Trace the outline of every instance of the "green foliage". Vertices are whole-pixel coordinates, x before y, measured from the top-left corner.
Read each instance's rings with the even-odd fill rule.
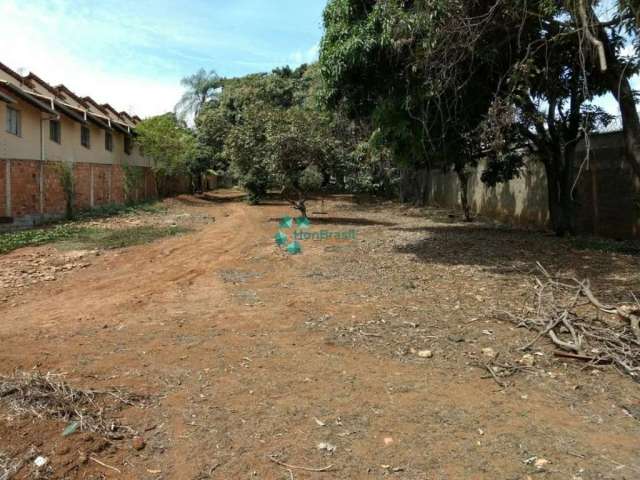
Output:
[[[150,238],[151,233],[147,230],[141,230],[137,232],[107,234],[97,229],[88,229],[79,222],[83,221],[120,215],[130,215],[144,213],[158,214],[167,210],[160,203],[143,203],[134,205],[104,205],[91,210],[76,213],[74,222],[54,225],[38,228],[13,232],[0,233],[0,254],[4,254],[19,248],[61,242],[75,242],[90,247],[89,243],[93,242],[93,246],[106,248],[107,244],[112,245],[118,242],[124,236],[131,238]],[[183,229],[166,229],[155,232],[159,234],[163,231],[168,234],[182,233]],[[102,238],[103,242],[98,242],[97,238]]]
[[[105,249],[123,248],[129,246],[148,243],[160,238],[185,233],[190,230],[180,227],[163,227],[147,226],[119,229],[93,228],[70,224],[64,224],[46,228],[34,229],[0,234],[0,255],[4,254],[19,248],[54,243],[60,244],[60,247],[88,249],[94,248]]]
[[[385,1],[331,0],[328,4],[324,14],[325,32],[321,47],[320,62],[324,83],[323,97],[330,108],[345,111],[350,117],[370,120],[374,134],[370,144],[390,153],[397,166],[405,168],[452,166],[462,158],[471,163],[478,145],[471,134],[481,121],[495,90],[493,79],[498,79],[501,72],[488,69],[488,65],[499,64],[500,52],[489,49],[479,53],[470,47],[472,38],[463,39],[465,31],[461,18],[480,18],[490,7],[482,8],[479,3],[456,0],[427,0],[423,2]]]
[[[244,120],[231,128],[225,141],[224,150],[224,156],[230,160],[230,172],[237,180],[242,187],[247,190],[250,203],[254,204],[259,202],[266,194],[271,181],[271,174],[269,168],[269,157],[266,136],[266,125],[269,118],[268,114],[257,108],[249,108]]]
[[[81,229],[70,224],[66,224],[42,229],[34,229],[0,234],[0,254],[4,254],[19,248],[30,246],[35,246],[73,238]]]
[[[73,166],[72,162],[61,162],[56,165],[59,181],[65,197],[65,212],[66,218],[70,219],[74,216],[75,204],[75,180]]]
[[[354,172],[353,154],[357,141],[361,140],[363,134],[338,115],[324,109],[318,98],[321,80],[318,65],[304,65],[294,70],[287,67],[277,69],[268,74],[255,74],[244,77],[225,80],[218,101],[207,104],[196,120],[198,142],[206,155],[209,167],[216,172],[228,172],[247,190],[250,202],[257,203],[265,196],[269,187],[281,190],[289,197],[301,201],[308,192],[328,187],[330,183],[345,185],[344,178]]]
[[[101,205],[83,212],[79,212],[76,216],[76,220],[87,220],[101,218],[106,218],[119,215],[131,215],[145,213],[156,214],[166,212],[167,208],[162,205],[161,203],[152,201],[133,204],[111,204]]]
[[[172,113],[149,118],[144,120],[136,126],[137,142],[145,155],[152,160],[152,167],[160,195],[164,195],[164,185],[167,178],[171,176],[189,174],[189,165],[198,154],[198,144],[194,133]]]
[[[144,171],[142,167],[127,164],[123,162],[122,166],[124,175],[124,182],[125,204],[131,205],[137,201],[136,193],[143,184],[144,178]]]
[[[390,152],[396,165],[403,168],[440,167],[455,170],[464,186],[467,166],[474,165],[479,155],[487,155],[491,165],[482,177],[490,184],[514,178],[525,161],[543,161],[547,172],[552,223],[557,232],[572,230],[568,218],[572,216],[575,146],[583,135],[608,122],[609,116],[589,102],[611,88],[611,81],[599,69],[589,41],[585,37],[578,2],[539,0],[504,2],[480,2],[476,0],[330,0],[324,13],[325,33],[321,46],[320,63],[324,83],[323,98],[330,108],[371,123],[373,131],[371,146]],[[596,35],[605,35],[610,62],[626,45],[622,29],[632,38],[637,38],[637,23],[632,25],[632,15],[626,15],[619,26],[609,26],[604,34],[591,25]],[[623,60],[623,75],[631,76],[638,66],[637,59]],[[633,1],[620,1],[619,12],[636,14]],[[586,2],[589,7],[586,16],[596,19],[590,10],[600,2]]]

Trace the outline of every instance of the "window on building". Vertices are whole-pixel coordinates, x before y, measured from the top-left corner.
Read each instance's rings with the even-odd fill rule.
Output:
[[[61,143],[61,125],[59,121],[55,120],[50,120],[50,140],[59,144]]]
[[[125,136],[124,145],[124,150],[126,154],[131,154],[132,150],[132,140],[130,136]]]
[[[83,126],[81,129],[81,143],[84,147],[89,148],[90,148],[90,129],[87,127]]]
[[[106,131],[105,134],[105,149],[108,151],[112,152],[113,150],[113,137],[111,132]]]
[[[8,106],[7,107],[6,128],[7,132],[17,136],[21,136],[21,112],[12,107]]]

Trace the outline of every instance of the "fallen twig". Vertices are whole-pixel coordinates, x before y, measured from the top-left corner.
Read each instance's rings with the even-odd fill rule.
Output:
[[[317,468],[291,465],[283,462],[274,457],[275,456],[267,456],[268,459],[277,464],[288,469],[294,469],[312,472],[322,472],[329,471],[334,465],[329,465],[325,467]]]
[[[491,375],[491,376],[498,385],[502,388],[506,388],[506,385],[502,382],[499,379],[493,369],[489,364],[484,365],[486,369]]]
[[[91,456],[88,458],[94,462],[104,467],[112,470],[118,473],[121,473],[121,471],[117,468],[113,466],[107,464]]]
[[[554,351],[553,354],[558,357],[575,359],[577,360],[581,360],[594,363],[611,363],[608,361],[591,356],[580,355],[562,351]]]

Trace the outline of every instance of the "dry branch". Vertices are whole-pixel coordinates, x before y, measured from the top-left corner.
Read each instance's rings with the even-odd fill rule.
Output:
[[[547,337],[564,353],[560,356],[589,362],[593,364],[611,363],[619,370],[629,375],[636,381],[640,381],[640,306],[636,300],[636,305],[626,305],[612,306],[600,301],[592,291],[588,280],[581,281],[577,279],[560,279],[554,277],[538,263],[541,277],[535,279],[534,295],[530,307],[523,314],[519,315],[507,311],[507,318],[518,326],[538,332],[535,338],[524,346],[521,350],[529,350],[540,338]]]

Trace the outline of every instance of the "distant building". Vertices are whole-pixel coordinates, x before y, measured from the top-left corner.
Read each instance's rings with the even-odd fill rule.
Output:
[[[76,204],[78,208],[89,208],[108,203],[123,203],[127,194],[139,200],[155,195],[155,189],[150,170],[151,161],[143,156],[134,141],[136,126],[142,119],[126,112],[119,112],[107,103],[102,104],[89,97],[80,97],[63,85],[53,86],[32,73],[22,76],[0,62],[0,223],[31,224],[64,213],[65,202],[59,179],[59,170],[55,164],[66,162],[72,165],[76,181]],[[138,167],[143,174],[134,191],[126,191],[123,166]]]

